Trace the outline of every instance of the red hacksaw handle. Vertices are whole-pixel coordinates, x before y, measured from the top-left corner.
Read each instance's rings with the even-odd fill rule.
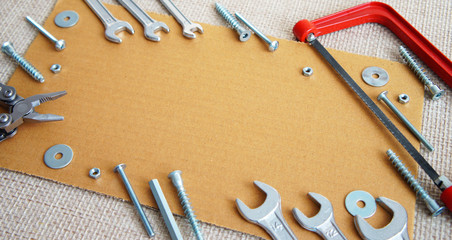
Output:
[[[304,42],[308,34],[313,33],[316,37],[347,28],[369,22],[378,23],[388,28],[420,58],[424,62],[447,84],[452,88],[452,62],[420,33],[406,20],[391,7],[385,3],[377,2],[369,2],[311,21],[305,19],[298,22],[293,28],[293,32],[297,39]]]

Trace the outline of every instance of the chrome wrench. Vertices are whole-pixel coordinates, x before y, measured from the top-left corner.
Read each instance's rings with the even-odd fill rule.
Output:
[[[183,15],[181,11],[177,8],[171,0],[160,0],[160,1],[171,14],[179,23],[182,26],[183,30],[183,34],[185,37],[194,39],[197,36],[193,33],[196,31],[200,33],[203,33],[203,29],[200,24],[194,23],[191,22],[188,18]]]
[[[105,26],[105,36],[107,40],[117,43],[121,43],[123,41],[114,34],[121,31],[126,30],[131,34],[135,34],[134,33],[133,27],[128,23],[124,21],[121,21],[115,18],[102,3],[98,0],[84,0],[91,9],[99,18]]]
[[[313,200],[320,206],[320,210],[315,216],[311,218],[307,218],[303,213],[296,208],[293,209],[293,214],[298,223],[304,228],[310,231],[315,232],[319,235],[324,239],[329,240],[345,240],[347,239],[336,224],[334,217],[332,205],[329,200],[325,197],[321,195],[316,193],[311,192],[307,195]]]
[[[119,3],[125,8],[143,25],[144,29],[144,34],[146,38],[152,41],[160,41],[160,37],[159,36],[154,33],[162,30],[167,33],[169,32],[169,28],[165,23],[157,21],[153,19],[141,8],[132,0],[118,0]]]
[[[282,213],[281,206],[281,198],[278,192],[272,187],[264,183],[258,181],[254,181],[254,184],[264,192],[267,196],[265,202],[259,207],[255,209],[251,209],[243,203],[240,199],[236,199],[237,206],[240,213],[245,219],[262,227],[271,235],[274,240],[296,240],[296,237],[285,220]]]

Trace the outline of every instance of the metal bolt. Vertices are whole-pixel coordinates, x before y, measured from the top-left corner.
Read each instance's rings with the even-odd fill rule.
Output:
[[[248,40],[251,36],[251,32],[242,27],[236,18],[224,7],[218,3],[214,3],[217,11],[232,27],[232,28],[236,30],[239,35],[239,40],[243,42]]]
[[[427,207],[434,217],[435,217],[442,213],[446,209],[438,205],[435,200],[431,198],[425,190],[414,177],[411,173],[402,162],[390,148],[386,153],[392,163],[405,180],[415,192],[417,196],[418,196],[426,203]]]
[[[420,67],[407,50],[407,49],[402,46],[399,47],[399,52],[402,57],[410,68],[411,68],[421,81],[424,85],[424,86],[428,88],[429,92],[430,93],[433,100],[437,100],[443,95],[444,91],[434,84],[425,73],[423,69]]]
[[[31,76],[36,80],[42,83],[44,82],[44,78],[40,72],[24,58],[17,53],[14,48],[13,44],[9,42],[4,42],[2,45],[2,52],[9,56],[17,63]]]
[[[188,195],[186,193],[181,176],[182,171],[178,170],[171,172],[168,176],[172,181],[173,185],[176,187],[181,204],[185,214],[187,216],[188,220],[191,225],[197,240],[203,240],[203,237],[198,225],[198,223],[196,217],[189,201]]]
[[[153,237],[155,235],[153,230],[147,218],[135,193],[124,171],[124,170],[126,166],[125,164],[119,164],[114,168],[114,172],[118,172],[121,177],[122,180],[134,205],[138,212],[141,220],[149,237]]]
[[[0,123],[4,123],[8,122],[9,118],[8,114],[2,113],[4,114],[0,114]]]
[[[429,151],[433,151],[434,149],[433,147],[425,138],[408,120],[396,107],[387,97],[387,95],[388,91],[383,91],[383,92],[379,94],[377,98],[380,102],[381,99],[396,115],[407,127],[423,144]]]
[[[277,41],[272,41],[261,32],[253,25],[246,19],[238,13],[235,13],[235,16],[246,25],[257,35],[262,39],[268,44],[269,44],[269,51],[274,51],[278,48],[279,44],[279,42]]]
[[[61,39],[61,40],[56,39],[56,38],[45,29],[39,24],[30,17],[28,16],[25,18],[45,36],[55,44],[55,49],[58,51],[60,51],[64,49],[65,47],[65,41]]]

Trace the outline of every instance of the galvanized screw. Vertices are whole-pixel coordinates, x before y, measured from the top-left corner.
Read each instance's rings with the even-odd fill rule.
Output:
[[[44,82],[44,78],[40,72],[24,58],[17,53],[14,48],[13,44],[9,42],[4,42],[2,46],[2,52],[9,56],[17,63],[31,76],[36,80],[42,83]]]
[[[405,180],[420,198],[426,203],[427,207],[434,217],[435,217],[442,213],[446,209],[438,205],[435,200],[431,198],[425,190],[414,177],[411,173],[402,162],[390,148],[386,153],[388,155],[389,159],[395,167]]]
[[[45,36],[55,44],[55,49],[58,51],[60,51],[64,49],[65,47],[65,41],[61,39],[61,40],[56,39],[56,38],[45,29],[39,24],[30,17],[28,16],[25,18]]]
[[[399,47],[399,52],[402,57],[410,68],[411,68],[421,81],[424,85],[424,86],[428,88],[429,92],[431,95],[433,100],[437,100],[443,95],[444,91],[434,84],[425,73],[423,69],[420,67],[407,50],[407,49],[402,46]]]
[[[251,36],[251,32],[242,27],[236,18],[224,7],[218,3],[214,3],[217,11],[232,27],[232,28],[236,30],[239,35],[239,40],[243,42],[248,40]]]
[[[261,32],[253,25],[246,19],[238,13],[235,13],[235,16],[241,21],[257,35],[262,39],[268,44],[269,44],[269,51],[274,51],[278,48],[279,44],[279,42],[277,41],[272,41]]]
[[[396,115],[407,127],[423,144],[429,151],[433,151],[434,149],[432,145],[426,140],[424,136],[422,136],[419,132],[408,120],[396,107],[387,97],[387,95],[388,91],[383,91],[383,92],[379,94],[377,98],[380,102],[381,99]]]
[[[182,171],[178,170],[171,172],[168,176],[172,181],[173,185],[176,187],[181,204],[185,214],[187,216],[188,220],[191,225],[197,240],[203,240],[203,237],[198,225],[198,223],[196,217],[189,201],[188,195],[186,193],[181,176]]]
[[[124,170],[126,166],[125,164],[119,164],[114,168],[114,172],[118,172],[121,177],[122,180],[134,205],[138,212],[141,220],[149,237],[153,237],[155,235],[153,230],[148,220],[134,191],[124,171]]]

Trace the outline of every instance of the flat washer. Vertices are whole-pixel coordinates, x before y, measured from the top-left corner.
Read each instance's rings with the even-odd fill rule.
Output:
[[[59,144],[53,146],[46,151],[44,155],[44,161],[46,165],[50,168],[55,169],[60,169],[65,167],[72,161],[73,157],[73,152],[71,148],[67,145],[63,144]],[[59,160],[55,157],[59,154],[63,155],[62,156]]]
[[[375,87],[379,87],[383,86],[387,84],[389,80],[389,74],[383,69],[379,67],[372,66],[367,68],[363,70],[362,74],[362,78],[367,84]]]
[[[71,11],[67,10],[60,13],[55,17],[54,21],[57,26],[64,28],[72,27],[73,26],[77,23],[79,19],[79,15],[75,11]]]
[[[364,218],[367,218],[373,216],[376,211],[377,207],[376,202],[373,196],[367,192],[359,190],[351,192],[346,196],[345,202],[345,205],[348,212],[353,216],[359,215],[360,216]],[[363,207],[361,207],[356,204],[361,201],[366,205]]]

